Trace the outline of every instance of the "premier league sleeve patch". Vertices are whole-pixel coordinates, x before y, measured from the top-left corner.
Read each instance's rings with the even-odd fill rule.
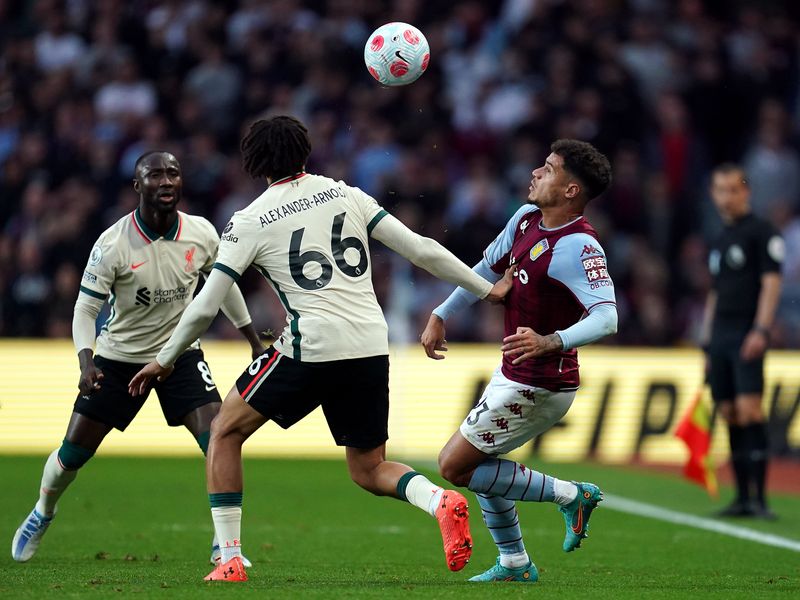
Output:
[[[550,248],[549,243],[546,237],[535,244],[532,248],[530,252],[530,260],[534,261]]]
[[[103,255],[102,249],[99,245],[95,245],[92,250],[89,259],[89,265],[94,266],[98,265],[102,261]]]

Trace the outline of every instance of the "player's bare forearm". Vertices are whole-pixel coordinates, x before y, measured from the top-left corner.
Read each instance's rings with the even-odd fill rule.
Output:
[[[542,354],[546,354],[561,351],[563,348],[563,342],[561,338],[558,334],[554,333],[543,337]]]
[[[240,328],[239,329],[240,332],[249,343],[251,347],[251,353],[253,360],[267,351],[266,350],[257,332],[251,323]]]
[[[444,356],[436,353],[436,351],[447,352],[447,342],[445,338],[445,330],[444,321],[437,314],[431,314],[427,326],[419,338],[428,357],[436,360],[440,360],[446,358]]]
[[[78,353],[79,363],[80,368],[83,372],[83,370],[90,365],[93,365],[93,350],[90,348],[84,348]]]
[[[78,386],[82,395],[89,395],[94,391],[100,389],[102,380],[104,376],[101,370],[97,368],[93,360],[93,352],[91,348],[84,348],[78,353],[80,369],[81,373]]]

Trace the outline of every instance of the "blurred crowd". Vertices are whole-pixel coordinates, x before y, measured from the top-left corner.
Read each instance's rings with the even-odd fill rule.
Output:
[[[294,114],[309,125],[313,148],[308,169],[361,187],[412,228],[440,241],[471,265],[526,197],[532,169],[542,163],[554,138],[573,137],[592,142],[609,156],[615,172],[611,192],[590,205],[589,215],[606,249],[621,314],[616,344],[670,345],[695,343],[708,283],[707,243],[721,226],[707,195],[709,170],[723,161],[740,161],[749,173],[754,211],[770,219],[786,238],[785,290],[773,340],[781,346],[800,346],[800,3],[681,0],[503,0],[498,2],[427,0],[308,0],[236,1],[0,0],[0,336],[70,336],[71,313],[83,267],[97,235],[138,204],[131,183],[135,158],[149,149],[169,149],[181,160],[184,178],[183,210],[206,216],[221,230],[231,213],[247,204],[265,188],[242,173],[237,145],[243,131],[255,118],[273,114]],[[377,246],[373,251],[374,280],[395,342],[415,341],[430,312],[452,289]],[[411,22],[423,31],[432,47],[430,69],[418,82],[403,88],[380,88],[363,66],[363,47],[374,27],[389,21]],[[497,342],[502,336],[502,310],[478,304],[448,325],[448,340]],[[252,273],[241,281],[257,327],[278,332],[283,327],[284,313],[267,287]],[[213,332],[220,337],[236,334],[220,319]]]

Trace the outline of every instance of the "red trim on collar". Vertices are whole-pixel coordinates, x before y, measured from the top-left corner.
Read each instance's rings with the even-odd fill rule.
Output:
[[[303,177],[308,174],[304,172],[301,172],[294,175],[283,178],[277,181],[272,183],[269,187],[273,187],[279,185],[284,184],[288,182],[296,180]]]
[[[139,234],[148,244],[152,242],[148,236],[144,233],[138,225],[136,221],[135,215],[135,211],[131,213],[131,218],[133,222],[135,229]]]

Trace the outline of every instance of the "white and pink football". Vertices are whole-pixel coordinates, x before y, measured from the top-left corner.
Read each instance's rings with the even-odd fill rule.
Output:
[[[381,84],[387,86],[400,86],[409,84],[417,80],[427,69],[430,57],[430,51],[428,43],[421,31],[412,25],[400,22],[392,22],[381,26],[372,33],[367,41],[364,52],[364,60],[370,74]]]

